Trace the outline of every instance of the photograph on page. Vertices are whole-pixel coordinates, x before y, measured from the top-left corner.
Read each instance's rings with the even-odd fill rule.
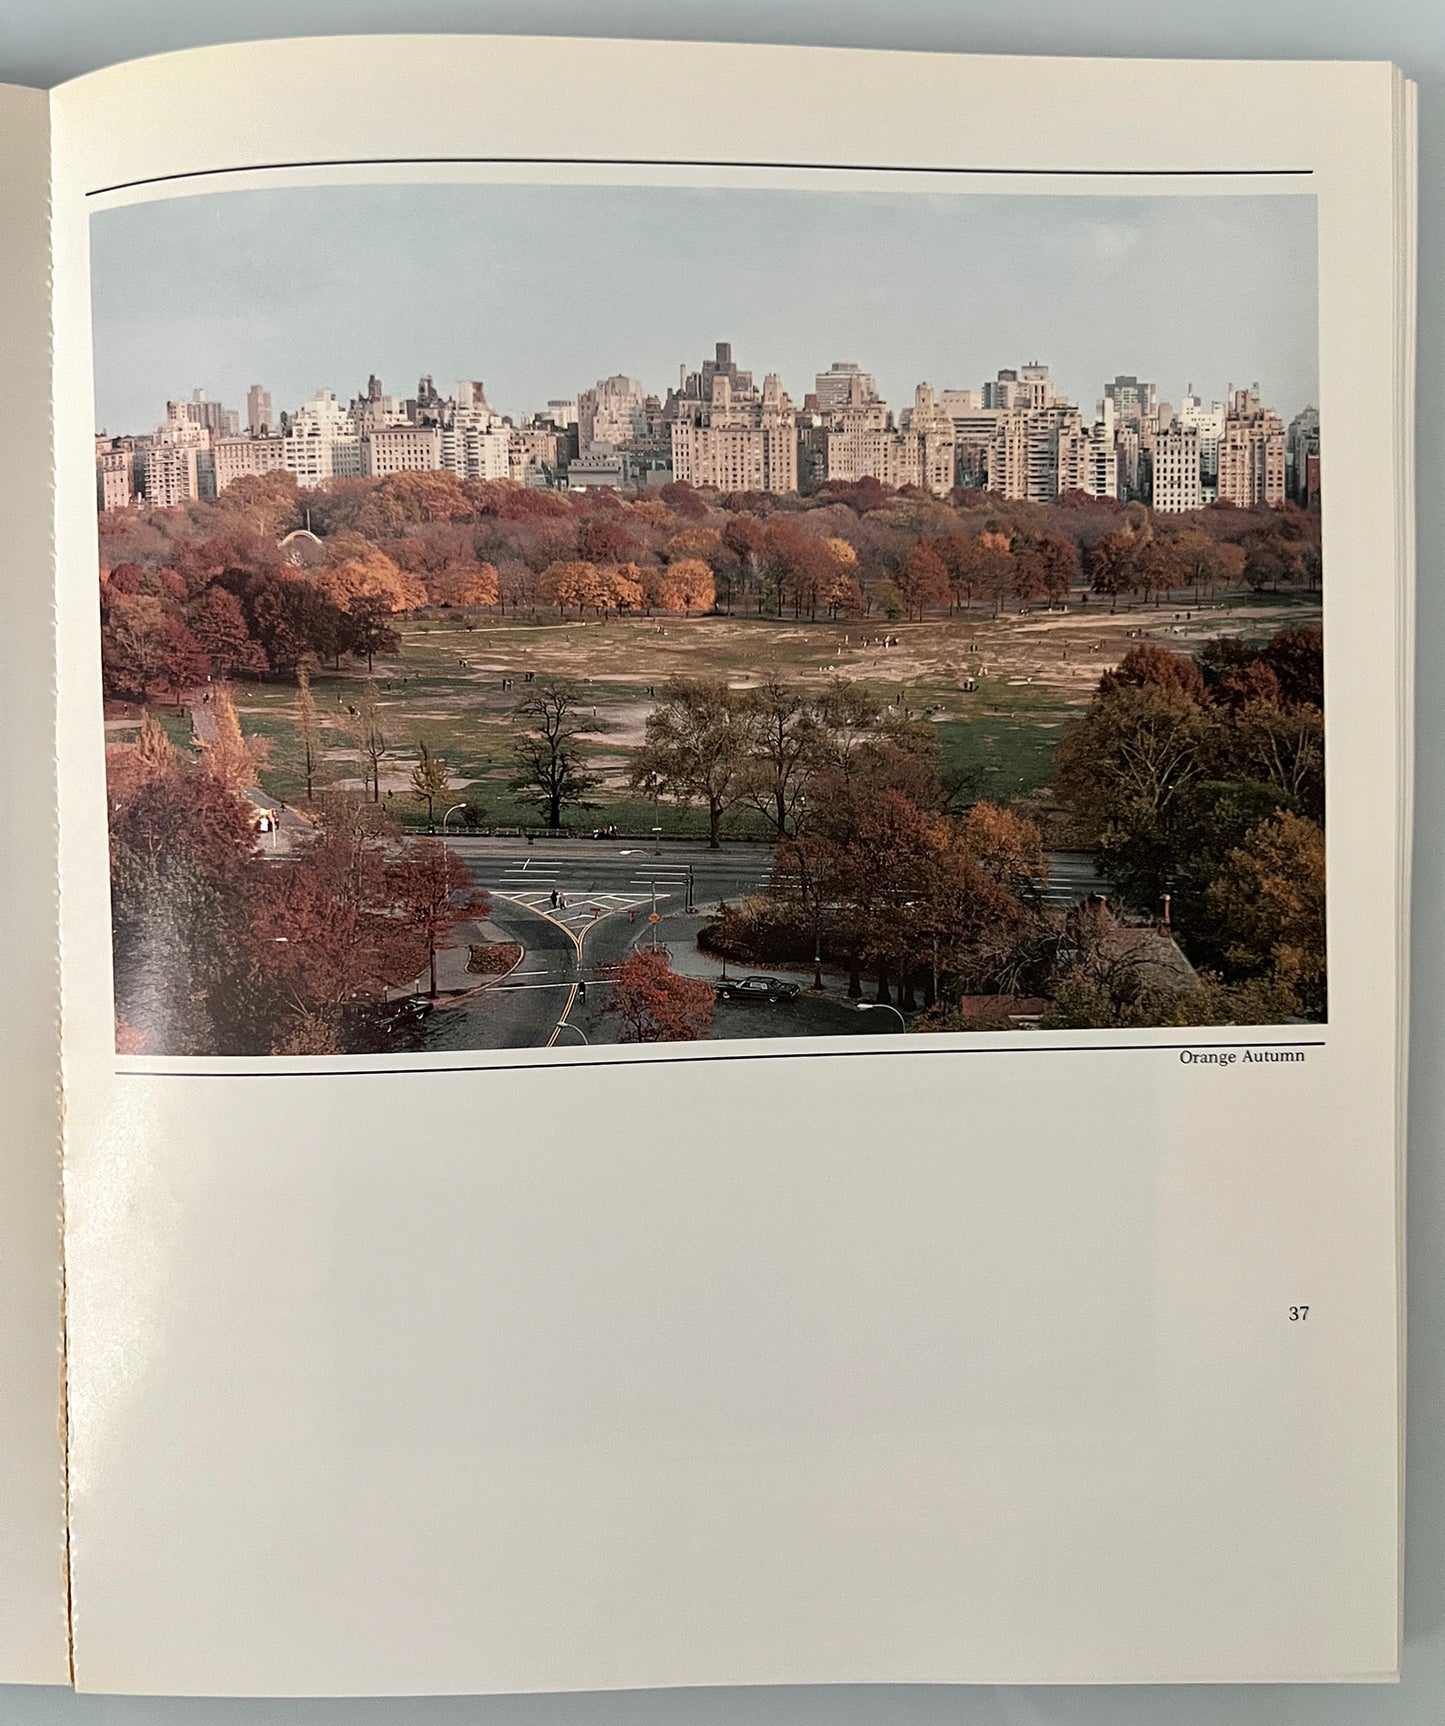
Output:
[[[997,175],[986,189],[836,190],[823,172],[803,184],[263,183],[99,207],[91,218],[99,577],[117,1049],[122,1055],[288,1057],[775,1041],[806,1052],[852,1037],[1321,1023],[1327,1016],[1322,559],[1315,198],[1276,190],[1028,189]]]

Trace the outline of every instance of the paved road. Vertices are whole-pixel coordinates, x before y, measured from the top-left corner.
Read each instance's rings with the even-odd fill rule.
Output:
[[[770,846],[734,844],[714,851],[702,845],[579,840],[534,842],[449,835],[447,843],[465,860],[474,881],[491,895],[493,922],[526,949],[518,969],[461,1006],[437,1016],[428,1039],[429,1047],[520,1048],[581,1041],[580,1024],[594,1026],[606,985],[597,977],[600,968],[620,960],[645,932],[653,907],[662,915],[752,893],[766,886],[773,858]],[[1045,902],[1060,907],[1109,889],[1086,853],[1052,853]],[[585,1010],[577,985],[589,987]]]
[[[1090,895],[1111,896],[1115,893],[1114,884],[1098,874],[1092,854],[1084,852],[1053,852],[1048,854],[1049,879],[1043,890],[1044,903],[1057,908],[1070,908]]]
[[[526,949],[518,969],[455,1010],[438,1015],[427,1041],[431,1047],[539,1047],[576,1040],[566,1029],[569,1015],[578,1004],[578,984],[585,982],[598,992],[597,969],[624,957],[656,906],[660,914],[684,908],[691,892],[697,904],[709,904],[761,888],[771,867],[771,851],[764,847],[691,848],[646,846],[619,841],[537,841],[531,848],[518,842],[450,835],[447,842],[466,862],[473,879],[492,898],[492,922]]]

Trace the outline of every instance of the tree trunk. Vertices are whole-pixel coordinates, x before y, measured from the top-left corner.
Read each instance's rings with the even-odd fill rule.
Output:
[[[849,999],[856,1000],[861,998],[862,992],[860,963],[856,952],[850,952],[848,959],[848,979],[847,994]]]
[[[709,847],[715,849],[720,848],[720,832],[721,806],[715,801],[709,801]]]
[[[892,1001],[889,983],[889,972],[886,966],[879,968],[877,978],[877,992],[875,998],[876,1002],[881,1005],[891,1005]]]
[[[436,951],[435,940],[434,936],[429,936],[429,980],[430,984],[429,993],[431,998],[435,999],[438,993]]]

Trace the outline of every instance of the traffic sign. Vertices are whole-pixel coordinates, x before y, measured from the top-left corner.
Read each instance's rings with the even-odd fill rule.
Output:
[[[661,917],[659,912],[651,911],[648,918],[649,923],[654,924],[660,922]]]

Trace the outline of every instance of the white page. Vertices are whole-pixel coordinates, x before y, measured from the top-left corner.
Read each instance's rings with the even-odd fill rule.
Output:
[[[45,92],[0,86],[0,237],[0,293],[8,336],[0,363],[0,433],[12,489],[0,613],[5,670],[0,698],[7,749],[2,774],[5,804],[16,813],[0,851],[0,901],[6,907],[0,953],[0,1048],[4,1049],[5,1113],[0,1145],[0,1681],[58,1683],[68,1678],[65,1528],[59,1134],[58,957],[55,897],[53,622],[53,476],[46,429],[50,425],[49,110]]]
[[[55,93],[60,505],[72,1520],[77,1678],[84,1689],[311,1694],[795,1682],[1384,1679],[1396,1671],[1399,1459],[1397,1180],[1405,606],[1398,590],[1409,456],[1396,431],[1396,76],[1386,67],[1037,62],[759,48],[437,39],[279,43],[173,56],[81,80]],[[828,163],[866,190],[893,169],[1033,172],[1151,172],[1150,189],[1314,196],[1319,233],[1320,409],[1328,430],[1330,1023],[1236,1032],[940,1035],[929,1054],[859,1038],[846,1059],[752,1044],[643,1051],[285,1060],[113,1058],[94,581],[87,208],[234,188],[233,171],[271,163],[267,184],[485,177],[573,183],[752,183],[762,162],[791,185]],[[1301,1064],[1187,1065],[1180,1054],[1221,1044],[1302,1047]],[[1140,80],[1157,111],[1247,114],[1222,129],[1138,126]]]

